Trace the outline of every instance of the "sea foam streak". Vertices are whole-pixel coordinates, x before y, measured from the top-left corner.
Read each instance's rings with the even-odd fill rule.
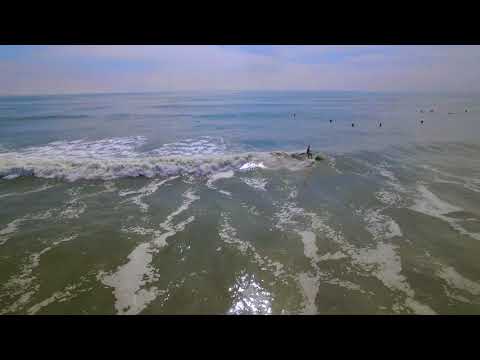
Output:
[[[155,286],[145,287],[149,284],[153,282],[158,278],[158,274],[151,264],[154,254],[161,248],[167,245],[166,240],[177,233],[184,230],[187,225],[194,221],[195,217],[192,216],[183,221],[173,224],[173,219],[180,214],[188,209],[193,202],[199,199],[191,190],[189,190],[182,195],[185,199],[181,206],[176,210],[167,216],[166,220],[161,224],[159,230],[136,227],[127,229],[127,231],[150,236],[150,241],[142,243],[135,248],[128,256],[128,262],[120,267],[114,272],[110,274],[99,274],[99,278],[104,284],[113,288],[115,299],[115,307],[117,314],[138,314],[148,306],[162,291]]]
[[[76,234],[58,239],[42,250],[38,252],[30,254],[26,261],[23,265],[19,274],[17,274],[10,278],[2,287],[3,296],[0,296],[0,299],[4,297],[16,298],[16,301],[10,304],[6,309],[0,310],[0,314],[15,312],[21,310],[25,305],[29,303],[32,296],[38,291],[40,286],[36,281],[37,277],[34,271],[40,264],[40,260],[43,255],[63,243],[74,240],[79,235]]]
[[[442,220],[449,224],[454,229],[461,234],[480,241],[480,233],[475,233],[467,231],[464,227],[459,224],[459,220],[448,216],[448,214],[454,212],[461,211],[464,209],[448,203],[439,198],[429,190],[426,186],[419,184],[417,187],[418,196],[414,205],[410,207],[413,210]]]

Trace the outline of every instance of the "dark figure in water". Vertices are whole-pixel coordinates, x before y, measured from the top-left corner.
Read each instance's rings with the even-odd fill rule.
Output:
[[[294,119],[296,116],[295,112],[293,115]]]
[[[353,122],[351,126],[354,127],[355,126]]]
[[[382,123],[380,121],[379,126],[380,127],[382,127]]]
[[[334,121],[330,119],[329,122],[332,123]]]
[[[309,144],[306,151],[307,157],[308,159],[309,157],[309,159],[313,157],[311,152],[310,150],[310,146]]]
[[[424,120],[422,120],[419,122],[423,125],[424,124]]]
[[[465,112],[468,112],[468,109],[465,109]]]

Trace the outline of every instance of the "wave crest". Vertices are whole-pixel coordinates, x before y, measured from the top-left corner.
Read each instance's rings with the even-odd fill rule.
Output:
[[[146,152],[138,152],[138,148],[146,143],[146,139],[142,137],[129,137],[87,141],[82,140],[53,142],[41,147],[32,147],[15,151],[0,153],[0,178],[7,179],[12,179],[19,176],[34,176],[44,178],[54,178],[72,181],[81,179],[92,180],[97,179],[108,180],[126,177],[166,177],[183,175],[206,176],[221,172],[232,171],[250,171],[258,169],[265,169],[287,168],[291,170],[296,170],[312,165],[312,161],[299,161],[293,154],[281,153],[247,153],[231,154],[225,153],[224,143],[205,138],[199,140],[183,141],[176,144],[167,144],[157,149]]]

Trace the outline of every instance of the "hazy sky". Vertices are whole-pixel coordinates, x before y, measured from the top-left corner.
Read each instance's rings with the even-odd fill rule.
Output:
[[[426,91],[480,91],[480,46],[243,46],[127,46],[0,46],[0,95],[99,92],[131,92],[177,90],[255,90],[268,89],[277,90],[302,89],[309,90]]]

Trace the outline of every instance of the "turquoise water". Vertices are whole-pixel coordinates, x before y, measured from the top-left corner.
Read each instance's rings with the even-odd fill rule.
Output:
[[[480,160],[480,95],[330,92],[222,92],[214,93],[168,93],[9,97],[0,98],[0,314],[440,314],[480,313],[480,285]],[[290,154],[304,151],[308,143],[324,160],[298,160]]]

